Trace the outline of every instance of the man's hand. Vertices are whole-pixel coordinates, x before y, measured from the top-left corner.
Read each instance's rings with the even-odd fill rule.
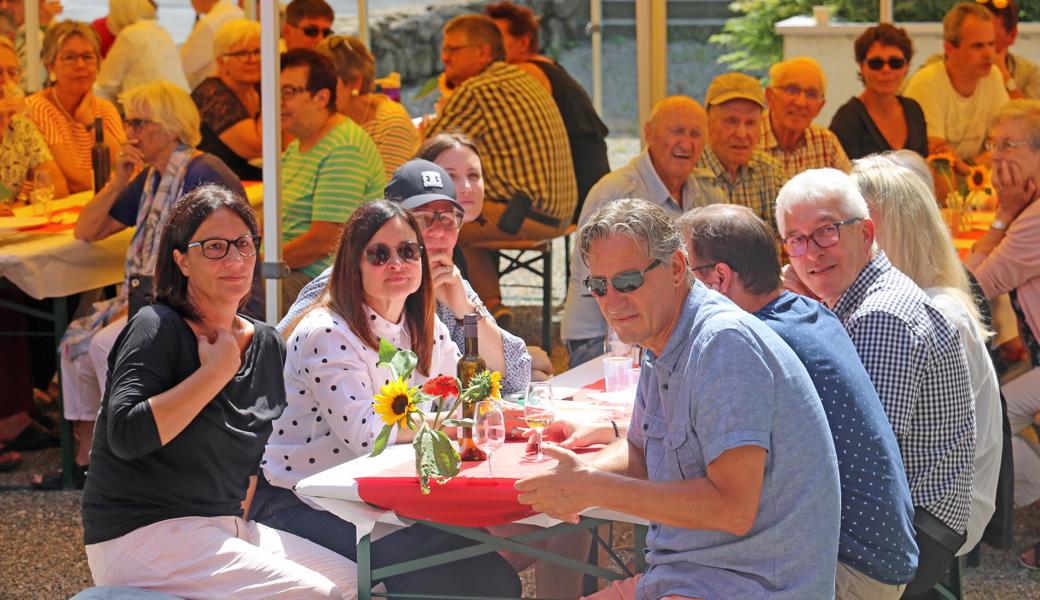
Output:
[[[1010,224],[1019,214],[1037,198],[1037,185],[1032,177],[1023,175],[1019,167],[1014,162],[996,159],[994,163],[991,178],[998,197],[998,217]]]
[[[457,318],[461,318],[466,314],[473,311],[475,307],[467,297],[461,273],[454,263],[450,252],[439,251],[441,252],[429,252],[429,264],[431,275],[431,282],[437,300],[450,308]]]
[[[542,453],[558,460],[557,466],[551,471],[517,481],[514,486],[520,493],[517,498],[519,502],[530,505],[534,510],[571,523],[578,523],[580,512],[592,505],[583,496],[583,491],[587,489],[586,483],[593,470],[580,460],[573,452],[553,445],[543,444]]]
[[[569,449],[583,448],[596,444],[610,444],[616,440],[613,427],[610,423],[590,425],[574,422],[564,419],[557,419],[542,431],[543,440],[552,442]],[[534,430],[527,430],[523,436],[529,438],[534,434]]]

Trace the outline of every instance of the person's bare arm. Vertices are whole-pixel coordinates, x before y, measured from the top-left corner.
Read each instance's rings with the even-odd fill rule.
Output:
[[[741,446],[725,451],[708,465],[706,477],[679,481],[656,482],[607,472],[583,463],[578,456],[562,448],[547,446],[542,450],[560,462],[552,471],[518,481],[515,487],[521,492],[518,501],[531,505],[533,509],[570,522],[576,522],[581,511],[592,506],[598,506],[645,518],[655,522],[676,527],[722,531],[744,536],[751,528],[757,515],[765,468],[766,450],[758,446]],[[655,502],[646,502],[651,496]]]
[[[262,156],[262,136],[259,119],[243,119],[220,134],[218,138],[237,155],[247,160],[258,158]]]
[[[996,218],[1009,226],[1025,208],[1037,200],[1038,192],[1034,179],[1022,173],[1016,164],[1005,161],[999,160],[994,163],[992,171],[992,180],[998,196],[998,208]],[[999,230],[991,227],[982,238],[973,245],[972,250],[974,254],[988,255],[998,246],[1005,236],[1007,230]]]
[[[86,241],[95,241],[103,239],[127,227],[110,216],[109,212],[119,196],[128,185],[134,172],[144,166],[143,156],[137,148],[128,144],[118,158],[113,171],[113,178],[83,208],[75,225],[74,236],[78,239]]]
[[[283,247],[283,261],[292,269],[302,268],[315,262],[329,255],[335,248],[341,232],[342,224],[328,221],[314,221],[308,231],[287,243]]]
[[[58,199],[67,197],[69,194],[69,188],[66,179],[57,163],[52,159],[39,164],[34,169],[43,170],[49,172],[54,186],[54,198]]]
[[[245,498],[242,503],[243,515],[243,519],[247,521],[249,520],[251,505],[254,495],[257,483],[257,475],[249,476],[249,482]]]

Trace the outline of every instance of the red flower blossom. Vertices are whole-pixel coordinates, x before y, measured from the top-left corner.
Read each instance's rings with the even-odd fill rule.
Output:
[[[445,399],[451,397],[458,396],[459,392],[458,383],[454,377],[448,376],[441,376],[430,379],[422,385],[422,391],[427,394]]]

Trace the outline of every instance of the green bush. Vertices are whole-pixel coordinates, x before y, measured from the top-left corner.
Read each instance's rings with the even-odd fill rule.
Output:
[[[777,22],[797,15],[812,15],[812,6],[821,4],[820,0],[736,0],[730,7],[738,16],[728,19],[722,32],[711,37],[710,41],[728,51],[718,59],[736,70],[764,71],[772,64],[782,59],[782,41],[773,28]],[[893,10],[896,22],[933,22],[940,21],[949,8],[956,4],[956,0],[894,0]],[[849,22],[877,22],[879,6],[877,0],[834,0],[827,3],[836,19]],[[1019,0],[1021,21],[1040,20],[1040,0]]]

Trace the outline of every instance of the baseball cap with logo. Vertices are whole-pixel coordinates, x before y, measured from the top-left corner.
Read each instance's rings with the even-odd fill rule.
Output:
[[[405,163],[394,172],[384,191],[386,198],[399,201],[404,209],[413,210],[435,201],[448,201],[461,211],[465,209],[456,199],[456,193],[450,176],[438,164],[422,159],[415,159]]]
[[[735,99],[743,99],[756,103],[764,109],[767,107],[763,89],[759,81],[748,75],[742,73],[733,72],[720,75],[711,81],[705,95],[705,107],[716,106]]]

